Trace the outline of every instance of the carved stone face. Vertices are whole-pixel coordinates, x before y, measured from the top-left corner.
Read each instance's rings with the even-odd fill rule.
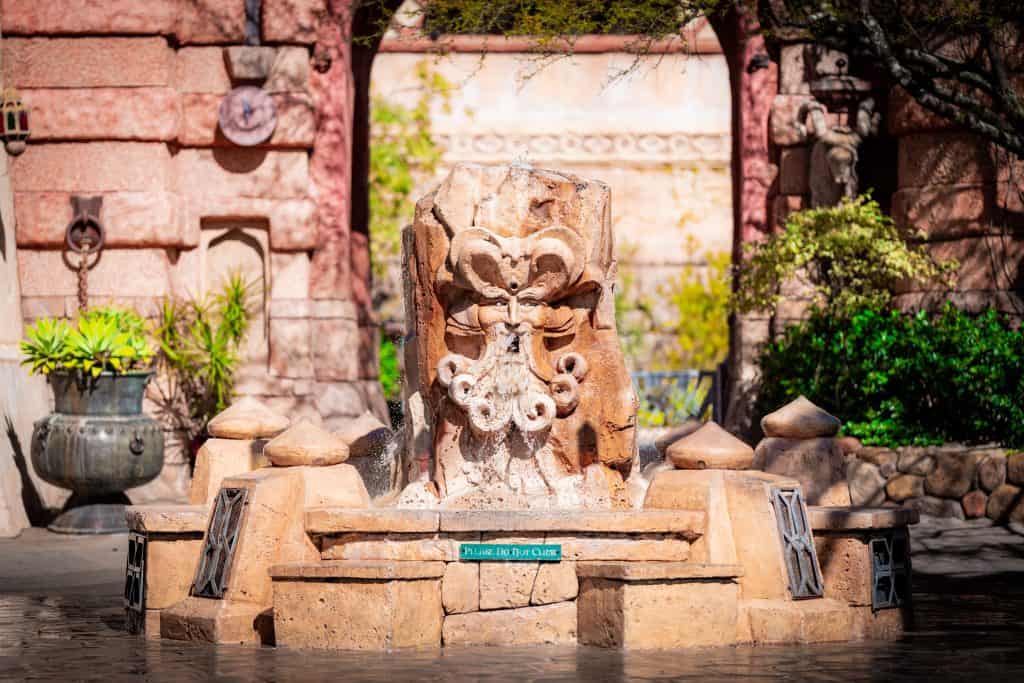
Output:
[[[635,399],[614,328],[612,286],[615,276],[606,186],[596,182],[527,167],[458,165],[436,191],[418,203],[416,223],[406,233],[406,296],[413,356],[407,356],[411,391],[423,401],[424,429],[431,434],[412,445],[419,450],[416,477],[429,478],[445,505],[487,507],[499,499],[503,507],[608,507],[635,457]],[[586,494],[588,486],[602,493]]]
[[[542,344],[534,344],[546,334],[573,333],[573,320],[560,321],[550,305],[582,276],[583,240],[566,228],[549,228],[525,237],[502,237],[478,226],[458,233],[452,241],[448,260],[458,285],[466,290],[470,304],[463,316],[453,316],[452,322],[468,333],[482,336],[482,354],[474,360],[455,353],[445,355],[438,364],[437,377],[453,402],[467,412],[471,428],[480,436],[508,430],[513,425],[525,434],[548,429],[556,415],[567,416],[578,405],[578,384],[586,375],[586,361],[576,352],[565,353],[552,363]],[[548,370],[553,363],[558,373],[552,376]]]

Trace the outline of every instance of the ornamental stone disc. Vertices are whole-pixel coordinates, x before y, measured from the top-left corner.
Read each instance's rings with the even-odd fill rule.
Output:
[[[267,141],[272,135],[277,123],[276,107],[270,95],[260,88],[253,86],[241,86],[233,89],[224,99],[219,108],[218,117],[220,128],[227,139],[239,146],[254,146]]]

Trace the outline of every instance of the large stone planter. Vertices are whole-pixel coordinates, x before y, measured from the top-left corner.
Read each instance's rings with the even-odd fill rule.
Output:
[[[123,491],[150,481],[160,474],[163,463],[164,437],[159,423],[142,413],[143,392],[153,372],[139,372],[120,375],[105,373],[94,379],[83,380],[71,373],[56,373],[49,378],[55,397],[55,412],[35,423],[30,454],[36,471],[46,482],[71,490],[72,495],[61,514],[49,527],[52,531],[85,534],[125,532],[124,505],[129,502]]]

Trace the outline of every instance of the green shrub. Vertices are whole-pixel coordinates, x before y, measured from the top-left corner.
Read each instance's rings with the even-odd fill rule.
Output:
[[[757,409],[762,416],[801,394],[844,420],[844,433],[860,438],[865,444],[891,446],[911,444],[922,445],[953,441],[971,443],[995,441],[1014,447],[1024,446],[1024,329],[1012,327],[1004,316],[991,310],[973,316],[948,305],[938,314],[908,313],[876,308],[864,308],[844,318],[817,311],[807,320],[786,329],[781,339],[768,345],[760,358],[761,386]]]
[[[25,358],[22,363],[29,366],[31,372],[45,374],[64,371],[79,372],[86,376],[97,377],[103,372],[125,373],[149,367],[154,353],[148,339],[144,320],[135,311],[115,306],[105,306],[87,310],[73,323],[57,319],[42,318],[27,329],[20,347]]]
[[[735,269],[736,283],[731,305],[740,312],[768,311],[773,313],[782,297],[781,286],[785,283],[801,283],[813,296],[812,306],[834,316],[845,317],[863,308],[882,308],[890,302],[894,288],[903,280],[940,282],[957,267],[955,262],[936,263],[922,246],[908,245],[907,238],[881,210],[877,202],[865,195],[831,207],[802,210],[789,215],[783,229],[761,242],[746,245],[746,258]]]
[[[380,380],[385,399],[389,401],[401,400],[401,382],[397,346],[394,341],[382,333],[379,349]]]
[[[174,429],[186,433],[192,440],[201,433],[207,421],[230,405],[236,370],[242,358],[241,345],[248,331],[253,309],[252,298],[259,283],[246,283],[240,274],[232,274],[217,294],[200,299],[164,299],[155,332],[159,347],[158,366],[161,371],[159,381],[155,383],[155,396],[160,418]]]

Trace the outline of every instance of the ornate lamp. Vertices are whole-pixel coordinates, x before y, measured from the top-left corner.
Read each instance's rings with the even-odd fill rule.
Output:
[[[26,141],[30,134],[29,125],[28,110],[23,103],[17,90],[13,88],[3,90],[3,98],[0,104],[0,117],[2,117],[2,138],[6,149],[9,154],[16,156],[21,154],[26,148]]]

